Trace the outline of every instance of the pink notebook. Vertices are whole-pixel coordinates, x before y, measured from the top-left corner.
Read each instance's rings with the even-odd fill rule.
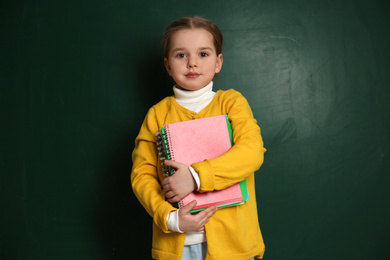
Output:
[[[229,151],[232,145],[232,132],[231,127],[226,115],[217,116],[175,123],[169,124],[162,128],[157,135],[161,159],[168,159],[183,163],[189,166],[194,163],[203,161],[206,159],[213,159]],[[197,200],[197,206],[190,212],[195,212],[211,206],[224,207],[242,204],[247,198],[246,180],[223,190],[201,193],[195,191],[181,200],[178,207],[183,207],[193,200]],[[166,176],[174,174],[174,169],[165,166],[164,170]]]

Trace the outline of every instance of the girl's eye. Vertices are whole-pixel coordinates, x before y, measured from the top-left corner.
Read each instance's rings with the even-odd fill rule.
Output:
[[[207,57],[208,55],[208,53],[204,52],[202,52],[198,55],[201,57]]]
[[[176,55],[177,58],[183,58],[187,56],[183,53],[179,53],[177,54]]]

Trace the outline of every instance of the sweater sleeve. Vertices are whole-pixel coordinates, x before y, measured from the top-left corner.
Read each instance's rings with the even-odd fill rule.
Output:
[[[158,226],[165,232],[170,232],[168,228],[166,220],[169,212],[176,210],[170,203],[165,200],[165,195],[164,191],[161,187],[160,180],[157,168],[159,166],[155,139],[155,134],[158,130],[155,111],[152,107],[148,112],[145,118],[135,142],[135,148],[132,155],[133,164],[131,176],[131,182],[134,193],[147,212],[152,216],[155,223]]]
[[[193,164],[192,167],[199,173],[201,185],[199,191],[202,192],[224,189],[232,185],[245,179],[259,169],[263,162],[265,149],[263,143],[260,133],[260,129],[249,105],[247,101],[239,92],[231,90],[223,99],[222,104],[222,110],[227,113],[232,125],[234,145],[227,153],[217,158]]]

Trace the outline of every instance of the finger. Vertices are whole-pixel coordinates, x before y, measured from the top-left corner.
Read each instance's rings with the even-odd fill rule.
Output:
[[[211,217],[217,210],[217,207],[213,206],[214,207],[210,207],[204,210],[198,214],[200,218],[200,221],[199,222],[203,223],[203,225],[208,222],[208,221]]]
[[[205,226],[206,224],[214,214],[217,211],[217,207],[213,206],[214,207],[210,207],[198,213],[199,221],[198,220],[199,227],[197,231],[201,231],[205,230]]]
[[[189,211],[193,209],[196,206],[197,202],[198,201],[194,200],[192,201],[182,208],[181,207],[181,211],[183,211],[183,213],[189,213]]]
[[[178,196],[174,196],[172,197],[167,199],[170,203],[174,203],[180,201],[179,197]]]
[[[180,168],[183,164],[177,162],[172,160],[165,160],[164,163],[165,165],[170,166],[176,169]]]
[[[163,184],[163,190],[167,191],[168,193],[171,189],[171,188],[169,184],[165,184],[164,186]]]
[[[169,202],[176,202],[180,200],[180,197],[172,191],[167,191],[169,192],[166,192],[165,196]]]
[[[171,191],[166,192],[166,195],[165,195],[167,199],[170,199],[174,197],[175,196],[177,195],[175,194]]]
[[[200,222],[199,223],[200,227],[198,231],[200,231],[205,230],[205,226],[210,219],[210,217],[207,219],[205,219]]]
[[[198,214],[199,216],[204,217],[210,214],[214,214],[217,210],[218,208],[215,206],[211,206],[213,207],[209,207],[202,211]]]
[[[167,177],[163,179],[161,183],[162,186],[164,186],[168,184],[169,184],[170,180],[170,177]]]

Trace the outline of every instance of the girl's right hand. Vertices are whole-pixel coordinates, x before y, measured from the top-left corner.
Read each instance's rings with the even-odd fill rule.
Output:
[[[213,207],[206,208],[206,209],[194,215],[188,212],[193,208],[195,207],[197,202],[194,200],[179,210],[178,214],[179,220],[179,227],[181,231],[186,232],[197,232],[205,230],[205,225],[209,220],[213,214],[217,211],[217,207],[213,206]]]

